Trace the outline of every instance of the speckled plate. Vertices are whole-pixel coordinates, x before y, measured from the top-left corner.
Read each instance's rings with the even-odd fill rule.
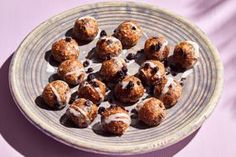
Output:
[[[80,149],[93,152],[109,154],[135,154],[148,152],[160,149],[176,143],[187,136],[200,127],[213,110],[220,96],[223,85],[223,67],[217,51],[204,33],[197,27],[189,21],[168,11],[164,10],[145,4],[141,4],[130,2],[105,2],[81,6],[67,11],[53,17],[41,24],[26,37],[17,50],[12,61],[10,71],[10,85],[13,97],[19,108],[31,123],[48,135],[70,146]],[[66,109],[55,111],[49,110],[41,106],[39,97],[44,87],[53,77],[57,67],[54,63],[50,61],[50,48],[53,42],[69,34],[75,19],[89,14],[97,19],[101,29],[105,29],[110,35],[119,23],[127,19],[134,19],[140,24],[145,33],[142,39],[136,47],[126,51],[134,52],[142,48],[145,40],[148,36],[162,34],[167,38],[171,46],[182,40],[192,40],[197,42],[200,47],[200,56],[199,63],[193,68],[193,72],[187,78],[183,91],[183,95],[177,105],[167,111],[167,117],[163,123],[156,127],[151,128],[137,127],[130,127],[128,131],[122,136],[105,136],[94,129],[98,119],[88,128],[82,129],[66,126],[62,124],[62,117]],[[92,50],[97,39],[92,42],[80,47],[81,53],[80,60],[84,60],[85,56]],[[136,70],[137,66],[130,66],[131,71]]]

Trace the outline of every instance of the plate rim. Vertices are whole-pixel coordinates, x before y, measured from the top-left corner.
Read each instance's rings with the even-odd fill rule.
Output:
[[[220,98],[223,88],[224,80],[222,76],[224,76],[223,64],[222,63],[218,51],[202,30],[192,22],[184,17],[176,14],[171,11],[147,3],[141,2],[124,2],[118,1],[112,2],[101,2],[85,4],[62,12],[49,18],[40,24],[29,33],[23,40],[15,52],[12,58],[9,68],[9,86],[11,94],[17,106],[25,117],[35,126],[40,130],[49,136],[65,144],[84,151],[97,153],[104,154],[121,154],[125,155],[136,154],[141,154],[165,148],[182,140],[198,129],[211,114]],[[181,22],[193,28],[208,46],[213,56],[216,66],[217,75],[216,80],[216,84],[215,89],[207,105],[208,107],[201,112],[189,125],[184,127],[180,130],[181,134],[179,135],[173,135],[169,137],[165,137],[165,141],[155,141],[147,143],[140,144],[133,146],[125,146],[115,147],[107,145],[106,148],[93,145],[86,142],[83,143],[82,141],[78,142],[74,141],[68,136],[66,136],[50,127],[50,125],[39,119],[23,106],[22,102],[15,85],[14,74],[15,64],[17,60],[17,57],[21,50],[27,42],[27,39],[34,35],[34,33],[40,31],[40,28],[44,26],[48,21],[58,19],[56,18],[61,18],[66,15],[82,9],[88,8],[92,8],[96,6],[111,6],[122,6],[127,5],[131,7],[140,6],[147,8],[147,9],[158,10],[172,17],[177,18]]]

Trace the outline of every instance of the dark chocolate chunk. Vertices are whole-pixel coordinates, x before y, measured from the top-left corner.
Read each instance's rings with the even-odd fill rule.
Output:
[[[67,42],[71,42],[72,38],[70,37],[66,37],[65,40]]]
[[[105,30],[102,30],[100,33],[100,37],[107,36],[107,34]]]
[[[125,75],[123,71],[118,71],[116,75],[118,76],[116,77],[123,77]]]
[[[139,81],[137,81],[137,85],[141,85],[141,82]]]
[[[100,114],[102,114],[105,110],[105,108],[103,107],[99,107],[98,112]]]
[[[182,48],[181,47],[178,51],[179,55],[183,57],[185,56],[185,54]]]
[[[151,47],[150,47],[153,52],[159,51],[161,47],[161,44],[159,43],[157,44],[151,45]]]
[[[142,50],[138,50],[137,53],[144,53],[144,49],[140,49]]]
[[[126,74],[128,70],[126,66],[124,66],[123,65],[122,70],[124,73],[125,74]]]
[[[136,55],[132,53],[129,53],[126,58],[129,60],[132,60],[136,58]]]
[[[99,87],[99,85],[96,81],[92,81],[90,84],[94,87]]]
[[[167,67],[168,65],[168,60],[166,59],[164,59],[163,63],[164,61],[164,67]]]
[[[135,26],[131,26],[133,27],[130,29],[135,30],[136,30],[136,27]]]
[[[105,60],[110,60],[111,58],[110,54],[109,56],[108,54],[105,58]]]
[[[89,66],[89,61],[87,60],[83,62],[83,66],[85,67]]]
[[[89,74],[87,78],[87,81],[91,81],[91,80],[95,79],[95,78],[94,74]]]
[[[172,75],[175,76],[179,73],[176,72],[172,72]]]
[[[88,68],[87,72],[90,73],[94,71],[94,69],[92,68]]]
[[[159,69],[158,67],[155,67],[152,69],[153,73],[157,73]]]
[[[144,69],[148,69],[150,65],[148,64],[150,63],[145,63],[144,65]]]
[[[131,81],[130,80],[127,86],[127,89],[132,89],[134,87],[134,83]]]
[[[90,100],[86,100],[85,105],[87,106],[91,106],[93,104]]]
[[[126,63],[129,63],[129,60],[125,58],[126,59],[124,59]]]

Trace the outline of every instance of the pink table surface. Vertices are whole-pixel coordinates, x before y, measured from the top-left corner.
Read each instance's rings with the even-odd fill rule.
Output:
[[[223,94],[219,103],[213,113],[200,129],[182,141],[165,149],[147,154],[139,155],[140,157],[149,156],[172,157],[170,156],[185,157],[200,157],[198,156],[207,157],[222,157],[236,157],[236,80],[236,72],[235,68],[236,64],[236,4],[235,0],[213,0],[209,1],[201,0],[177,0],[179,1],[169,0],[146,0],[147,3],[171,10],[176,13],[184,16],[190,19],[198,25],[210,38],[219,50],[225,69],[225,85]],[[98,2],[98,0],[92,0],[88,1],[82,0],[40,0],[36,1],[28,0],[1,0],[0,5],[0,33],[1,37],[0,48],[0,131],[0,157],[6,157],[31,156],[36,157],[45,156],[43,157],[64,156],[86,156],[101,157],[99,155],[88,153],[71,148],[52,139],[37,129],[27,121],[17,108],[11,97],[8,84],[8,70],[12,55],[22,40],[32,29],[45,20],[54,15],[68,9],[87,3]]]

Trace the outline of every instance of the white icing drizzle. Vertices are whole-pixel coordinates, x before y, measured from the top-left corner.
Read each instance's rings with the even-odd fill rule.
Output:
[[[124,63],[125,63],[123,59],[122,58],[114,57],[116,58],[112,58],[114,59],[114,62],[119,70],[120,69],[122,68]]]
[[[120,42],[117,38],[110,36],[104,36],[100,39],[103,40],[107,40],[105,41],[110,40],[114,42],[118,42],[116,41]]]
[[[65,76],[72,75],[74,75],[74,73],[77,77],[81,75],[84,71],[84,69],[82,68],[78,69],[77,69],[66,73]]]
[[[193,69],[190,69],[186,71],[182,74],[181,78],[187,78],[187,76],[189,76],[193,71]]]
[[[100,98],[101,98],[100,102],[104,100],[104,96],[101,92],[100,88],[99,87],[95,87],[94,90],[98,93]]]
[[[88,111],[85,111],[79,107],[77,106],[76,105],[76,109],[75,109],[71,107],[69,107],[68,112],[72,114],[77,117],[81,117],[82,116],[86,119],[86,123],[88,124],[92,123],[91,122],[86,112]]]
[[[161,46],[160,51],[163,51],[168,44],[168,41],[166,39],[163,44]]]
[[[153,69],[157,67],[154,63],[150,61],[148,61],[144,62],[141,66],[141,68],[143,68],[145,64],[149,64],[149,66]],[[154,75],[157,75],[159,79],[161,76],[159,69]]]
[[[129,81],[122,81],[121,83],[122,89],[125,89],[129,83]]]
[[[199,46],[196,42],[190,41],[185,41],[188,43],[192,45],[195,50],[195,55],[194,53],[195,58],[198,58],[199,56]]]
[[[100,88],[98,87],[94,87],[90,84],[88,82],[84,82],[81,86],[82,87],[88,86],[90,88],[96,92],[97,92],[101,100],[100,101],[100,102],[104,100],[104,96],[101,92]],[[94,80],[96,80],[95,78]]]
[[[143,101],[137,104],[136,108],[134,108],[138,111],[142,108],[145,103],[151,99],[152,98],[148,98]]]
[[[101,30],[100,28],[95,38],[93,39],[99,39],[101,31]]]
[[[147,40],[149,38],[147,34],[144,32],[143,33],[143,34]]]
[[[82,16],[84,17],[80,17],[79,20],[82,20],[86,18],[96,20],[94,17],[88,16]]]
[[[168,76],[167,81],[162,91],[162,94],[166,94],[168,92],[169,88],[169,87],[171,84],[174,89],[176,85],[177,84],[173,81],[175,80],[171,77],[169,77]]]
[[[105,118],[103,122],[102,120],[102,123],[109,124],[111,122],[121,121],[122,122],[128,125],[130,125],[131,121],[131,119],[129,115],[125,113],[115,113],[117,114],[113,114]]]
[[[58,92],[50,83],[49,85],[53,92],[56,97],[57,101],[60,106],[64,106],[64,105]]]

